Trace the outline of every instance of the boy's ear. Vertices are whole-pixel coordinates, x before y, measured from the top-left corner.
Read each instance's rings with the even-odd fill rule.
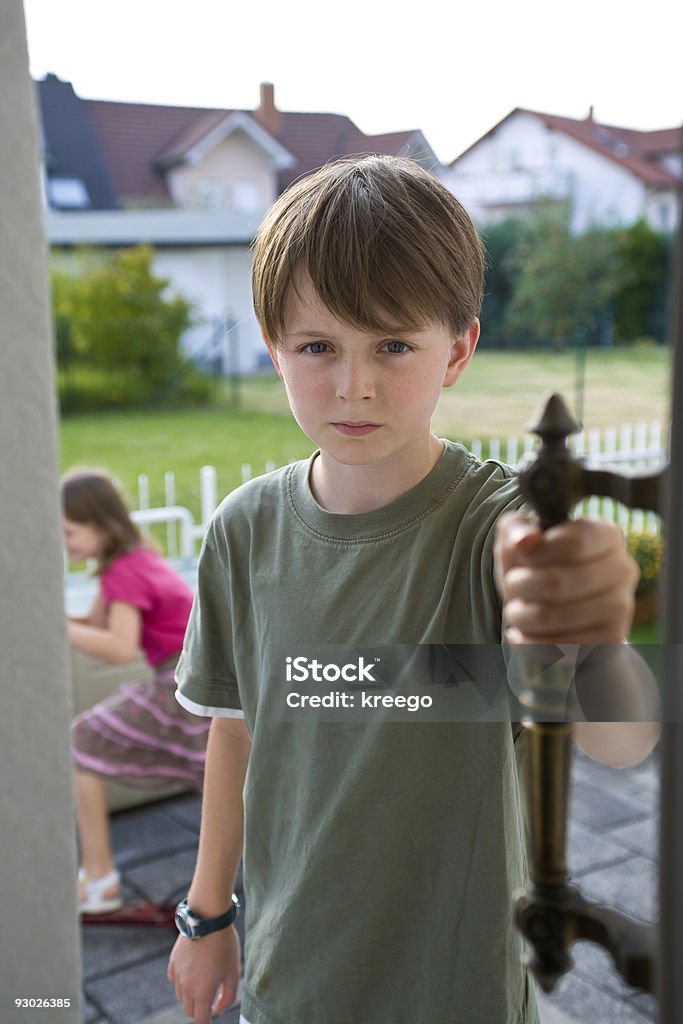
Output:
[[[261,332],[263,340],[267,348],[276,371],[282,381],[282,377],[278,355],[276,347],[268,339],[262,330]]]
[[[453,343],[449,361],[442,386],[449,387],[455,383],[467,366],[475,351],[480,334],[480,322],[476,317],[473,322]]]

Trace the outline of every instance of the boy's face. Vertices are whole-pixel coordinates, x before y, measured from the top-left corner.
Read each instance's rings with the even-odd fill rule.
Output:
[[[479,330],[478,322],[457,339],[446,328],[435,323],[421,330],[388,335],[365,331],[337,319],[318,297],[307,278],[291,291],[286,310],[284,338],[277,350],[268,345],[278,373],[286,388],[293,414],[303,431],[320,447],[321,452],[346,465],[377,465],[396,455],[416,450],[431,437],[430,422],[442,388],[454,384],[468,363],[475,348]]]

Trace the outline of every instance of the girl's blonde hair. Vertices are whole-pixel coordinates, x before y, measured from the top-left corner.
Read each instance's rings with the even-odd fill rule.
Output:
[[[95,574],[99,575],[107,569],[116,558],[144,542],[137,526],[132,520],[125,502],[109,475],[101,470],[84,468],[72,470],[63,477],[61,483],[62,512],[65,518],[74,522],[93,526],[102,531],[106,538],[103,549],[98,558]]]
[[[484,248],[472,219],[451,192],[440,181],[412,160],[382,156],[337,160],[295,183],[279,197],[264,220],[253,244],[252,286],[256,316],[268,341],[278,348],[284,335],[287,299],[302,276],[308,276],[320,300],[340,320],[369,331],[417,330],[437,321],[459,337],[477,318],[482,300],[485,264]]]

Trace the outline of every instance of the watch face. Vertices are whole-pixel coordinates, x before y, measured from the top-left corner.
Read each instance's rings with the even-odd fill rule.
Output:
[[[180,933],[189,938],[194,938],[192,926],[188,918],[189,909],[185,903],[180,903],[176,909],[175,918],[176,927]]]

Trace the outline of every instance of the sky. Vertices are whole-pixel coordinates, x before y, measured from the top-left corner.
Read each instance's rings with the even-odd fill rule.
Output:
[[[546,0],[449,0],[259,0],[24,0],[31,74],[38,79],[50,71],[71,82],[80,97],[177,105],[254,109],[258,104],[260,82],[274,83],[276,105],[283,110],[345,113],[367,134],[420,128],[442,162],[450,162],[517,106],[578,118],[585,117],[591,105],[597,121],[643,130],[683,124],[680,43],[675,0],[648,0],[647,4],[626,4],[621,0],[575,0],[569,5]]]

